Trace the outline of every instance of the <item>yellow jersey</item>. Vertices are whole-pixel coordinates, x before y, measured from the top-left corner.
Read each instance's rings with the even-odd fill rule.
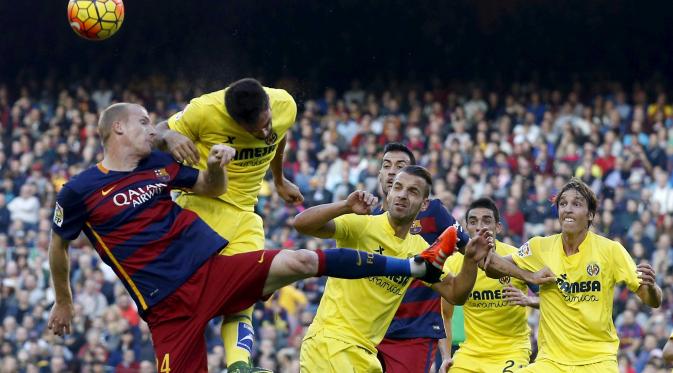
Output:
[[[361,279],[347,279],[329,278],[314,320],[308,330],[305,338],[309,338],[321,332],[325,336],[363,347],[376,355],[376,347],[383,338],[393,318],[412,279],[405,276],[374,276]],[[409,234],[403,239],[396,237],[393,229],[388,220],[388,213],[378,215],[360,215],[350,214],[341,216],[335,219],[336,229],[334,236],[338,248],[351,248],[370,253],[375,253],[400,258],[409,258],[419,253],[429,246],[420,235]]]
[[[507,285],[511,284],[525,293],[527,292],[527,285],[524,281],[506,276],[499,279],[489,278],[484,271],[480,269],[477,274],[476,281],[467,301],[463,306],[466,339],[459,347],[473,355],[494,356],[510,356],[513,350],[530,349],[530,329],[527,322],[526,307],[511,304],[503,299],[502,289]],[[445,261],[444,271],[456,274],[460,272],[465,257],[459,253],[455,253]],[[496,251],[499,255],[504,256],[516,254],[517,248],[496,240]]]
[[[511,257],[520,268],[535,272],[547,265],[557,276],[557,283],[543,285],[540,289],[540,309],[541,313],[539,335],[540,351],[538,356],[564,365],[583,365],[616,359],[619,341],[612,317],[615,284],[624,282],[630,290],[635,292],[639,286],[636,265],[624,247],[619,243],[589,231],[586,237],[579,247],[579,253],[569,256],[564,253],[561,234],[544,237],[534,237],[518,249],[517,253]]]
[[[275,154],[278,144],[284,137],[289,128],[294,124],[297,110],[296,104],[291,95],[284,90],[264,87],[269,99],[272,116],[272,135],[265,139],[256,138],[232,119],[226,109],[224,102],[225,89],[203,95],[194,99],[181,111],[172,116],[168,121],[169,128],[182,134],[194,142],[201,158],[196,168],[205,169],[208,155],[212,146],[218,144],[225,144],[234,148],[236,152],[234,159],[227,165],[228,181],[227,192],[218,198],[244,211],[253,211],[264,177]]]

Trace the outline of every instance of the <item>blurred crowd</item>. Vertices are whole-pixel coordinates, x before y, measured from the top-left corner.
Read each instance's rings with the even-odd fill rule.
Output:
[[[564,89],[523,82],[500,88],[468,83],[396,84],[383,88],[365,89],[356,81],[343,93],[329,88],[315,98],[300,101],[296,124],[288,136],[284,173],[300,187],[305,199],[303,206],[287,206],[274,194],[273,183],[264,183],[256,211],[264,218],[268,248],[328,248],[333,242],[303,237],[291,228],[292,218],[305,207],[344,199],[352,190],[363,189],[378,193],[377,177],[382,147],[392,141],[405,143],[415,152],[417,160],[434,175],[433,195],[441,199],[455,218],[462,219],[467,205],[480,196],[491,196],[499,204],[504,231],[499,239],[517,246],[532,236],[559,232],[550,200],[572,175],[584,179],[600,197],[599,212],[593,222],[593,230],[622,242],[637,262],[648,261],[653,265],[664,292],[664,305],[655,311],[646,308],[622,286],[615,293],[614,315],[621,342],[619,354],[621,372],[665,372],[661,350],[672,329],[673,291],[673,100],[656,84],[624,86],[614,82],[575,82]],[[0,86],[0,372],[152,372],[155,360],[147,327],[120,282],[101,261],[84,236],[72,242],[70,250],[72,282],[76,313],[71,334],[64,338],[55,337],[45,326],[54,295],[49,285],[47,252],[55,193],[71,177],[101,159],[102,151],[95,131],[99,112],[115,101],[137,102],[147,107],[155,123],[182,109],[191,97],[224,87],[213,83],[173,80],[157,75],[123,84],[91,81],[71,83],[51,78],[25,79]],[[257,304],[254,317],[257,341],[253,355],[255,365],[281,372],[297,372],[300,342],[317,309],[325,279],[307,279],[277,292],[269,301]],[[210,372],[225,371],[218,320],[213,320],[207,332]],[[536,332],[539,313],[531,312],[530,322]],[[292,81],[284,82],[291,93],[297,93]]]

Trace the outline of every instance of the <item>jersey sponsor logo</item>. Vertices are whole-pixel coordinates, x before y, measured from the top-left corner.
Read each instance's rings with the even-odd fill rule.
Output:
[[[116,184],[111,187],[110,188],[101,190],[102,197],[103,196],[107,196],[116,186]]]
[[[410,278],[409,276],[395,275],[393,276],[384,276],[388,279],[399,285],[404,285],[408,283]]]
[[[485,290],[475,290],[470,293],[468,297],[471,299],[476,300],[484,300],[503,299],[503,294],[501,290],[491,290],[487,289]]]
[[[499,278],[499,282],[504,285],[509,284],[511,281],[511,277],[509,276],[504,276]]]
[[[64,212],[62,206],[57,202],[56,201],[53,219],[54,225],[55,223],[58,227],[62,227],[62,224],[64,220]]]
[[[407,276],[395,276],[383,277],[375,276],[371,276],[367,278],[370,282],[392,294],[400,296],[404,295],[403,294],[404,286],[407,282],[400,281],[403,279],[398,279],[398,283],[394,281],[393,283],[385,280],[394,277],[398,277],[403,278]],[[408,276],[405,280],[408,281]]]
[[[600,271],[600,267],[595,263],[589,263],[587,266],[586,271],[587,269],[587,274],[591,276],[596,276],[598,275]]]
[[[170,176],[166,169],[165,168],[155,169],[154,171],[156,178],[160,180],[161,181],[166,182],[170,180]]]
[[[275,144],[268,146],[264,147],[252,148],[246,148],[238,149],[235,154],[234,159],[236,161],[248,160],[251,159],[264,157],[272,153],[276,149],[276,145]]]
[[[113,197],[114,204],[121,207],[124,206],[130,206],[135,207],[143,204],[151,200],[156,195],[161,194],[167,185],[163,183],[156,183],[154,184],[150,184],[145,186],[127,190],[116,194]]]
[[[562,294],[563,297],[566,302],[597,302],[599,299],[597,295],[590,293],[599,293],[602,287],[600,281],[592,280],[571,282],[568,279],[566,274],[561,274],[561,276],[557,278],[557,285]]]
[[[487,289],[485,290],[475,290],[469,293],[468,297],[470,306],[476,308],[484,308],[484,309],[505,307],[511,305],[508,300],[504,300],[504,295],[501,289],[491,290]]]
[[[422,228],[421,221],[419,220],[414,220],[410,229],[410,233],[413,234],[418,234],[422,232]]]
[[[234,144],[236,137],[233,136],[225,135],[226,139],[223,143],[226,144]]]
[[[526,242],[519,248],[517,253],[519,257],[523,257],[522,258],[532,255],[532,251],[531,250],[528,242]]]

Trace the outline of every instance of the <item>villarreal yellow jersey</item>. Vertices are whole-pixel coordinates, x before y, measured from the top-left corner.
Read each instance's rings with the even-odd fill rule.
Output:
[[[325,336],[363,347],[376,354],[376,347],[383,338],[404,294],[411,282],[411,278],[404,276],[380,276],[361,279],[347,279],[329,278],[314,320],[308,330],[305,338],[309,338],[321,331]],[[428,246],[421,236],[409,234],[403,239],[396,237],[393,229],[389,223],[387,213],[380,215],[361,215],[349,214],[335,218],[336,230],[334,237],[338,248],[351,248],[370,253],[376,253],[399,258],[409,258],[419,253]]]
[[[478,270],[476,281],[467,301],[463,306],[466,340],[459,346],[471,354],[489,356],[511,355],[513,350],[530,349],[530,329],[527,322],[526,307],[511,304],[503,299],[502,289],[507,285],[511,284],[522,291],[527,293],[527,286],[524,281],[507,276],[499,279],[488,278],[483,270]],[[444,272],[459,273],[463,264],[464,256],[459,253],[455,253],[445,262]],[[515,254],[518,249],[496,240],[496,251],[499,255],[504,256]]]
[[[584,241],[580,244],[578,253],[567,257],[563,249],[561,234],[544,237],[534,237],[517,250],[517,254],[512,256],[517,266],[534,272],[547,265],[557,276],[557,283],[540,286],[540,308],[541,314],[539,335],[540,351],[538,356],[566,365],[581,365],[616,359],[619,341],[612,318],[615,283],[625,283],[630,290],[635,292],[640,287],[635,263],[623,246],[616,242],[589,231]]]
[[[245,211],[253,211],[264,177],[275,154],[278,144],[295,121],[297,110],[295,100],[284,90],[264,87],[269,97],[272,116],[272,135],[265,139],[257,139],[232,119],[227,112],[224,102],[225,89],[203,95],[190,101],[189,105],[168,119],[169,127],[191,139],[196,145],[200,158],[197,168],[205,169],[208,155],[211,147],[216,144],[226,144],[236,149],[236,156],[227,167],[228,183],[227,192],[218,198]]]

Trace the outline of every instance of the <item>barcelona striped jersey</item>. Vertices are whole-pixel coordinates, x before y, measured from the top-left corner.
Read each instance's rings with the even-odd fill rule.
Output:
[[[229,243],[206,225],[194,212],[182,209],[171,200],[170,191],[174,188],[191,188],[196,182],[199,170],[176,163],[170,155],[160,152],[153,152],[141,161],[134,170],[127,172],[107,170],[99,164],[84,171],[65,184],[57,198],[52,228],[63,240],[74,240],[82,230],[89,239],[104,262],[111,267],[123,283],[142,315],[148,310],[181,286],[201,265]]]

